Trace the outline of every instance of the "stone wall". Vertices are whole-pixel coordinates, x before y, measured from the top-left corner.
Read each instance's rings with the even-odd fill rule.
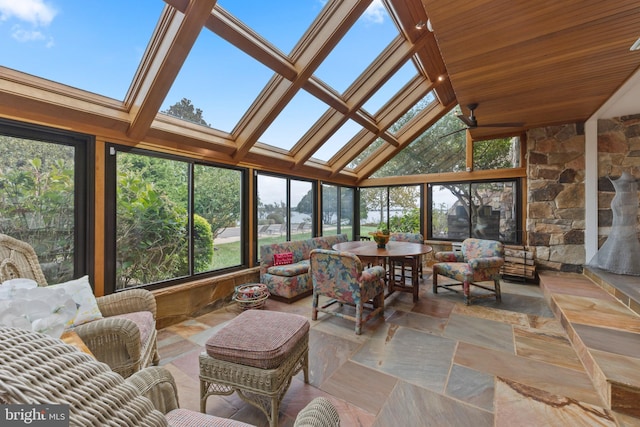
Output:
[[[584,235],[585,225],[585,194],[584,189],[585,167],[585,140],[583,123],[535,129],[527,131],[527,169],[528,183],[526,228],[528,245],[534,249],[537,268],[569,272],[582,272],[582,267],[585,262]]]
[[[624,170],[640,179],[640,114],[638,115],[628,116],[607,120],[598,120],[598,231],[599,247],[603,244],[609,234],[612,223],[613,216],[611,208],[611,202],[616,192],[608,177],[618,178]],[[640,220],[637,228],[640,233]]]

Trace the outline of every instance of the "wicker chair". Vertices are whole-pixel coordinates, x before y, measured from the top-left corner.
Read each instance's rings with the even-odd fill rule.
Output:
[[[141,370],[125,380],[106,365],[60,340],[39,333],[8,327],[0,327],[0,404],[25,404],[38,405],[69,404],[70,425],[77,426],[178,426],[249,427],[249,424],[179,408],[176,383],[168,370],[160,367],[151,367]],[[326,398],[316,398],[298,414],[294,425],[298,427],[339,427],[339,417],[335,408]]]
[[[80,325],[73,328],[97,359],[109,365],[111,369],[123,376],[127,377],[139,370],[152,364],[158,364],[159,358],[157,350],[156,311],[156,299],[150,291],[142,289],[135,289],[96,298],[98,306],[103,318]],[[14,278],[28,278],[36,281],[39,286],[47,286],[47,282],[41,268],[35,251],[29,244],[0,233],[0,282]],[[150,312],[153,317],[139,315],[144,312]],[[141,336],[147,337],[143,343]]]

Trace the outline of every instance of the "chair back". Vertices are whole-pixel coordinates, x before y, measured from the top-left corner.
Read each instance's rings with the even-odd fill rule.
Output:
[[[32,246],[27,243],[4,234],[0,234],[0,283],[6,280],[17,278],[25,278],[35,280],[39,286],[47,286],[47,282],[39,263],[37,255]]]
[[[462,243],[462,251],[465,261],[473,258],[492,257],[496,256],[499,257],[504,257],[504,246],[500,241],[472,238],[467,238]]]
[[[357,293],[359,289],[359,280],[363,269],[361,260],[353,253],[321,249],[316,249],[311,251],[310,256],[310,273],[315,293],[338,299],[347,303],[354,303],[353,295]]]
[[[424,239],[422,234],[418,233],[398,232],[394,232],[396,233],[391,233],[389,241],[398,241],[414,243],[424,243]]]

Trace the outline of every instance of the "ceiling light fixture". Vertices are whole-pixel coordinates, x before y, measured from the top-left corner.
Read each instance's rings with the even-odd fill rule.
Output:
[[[427,23],[426,22],[421,20],[415,26],[416,29],[420,30],[424,29],[427,25]]]
[[[427,25],[427,29],[431,32],[433,32],[433,29],[430,19],[428,19],[426,25]]]
[[[634,42],[630,48],[630,51],[635,51],[640,50],[640,38]]]

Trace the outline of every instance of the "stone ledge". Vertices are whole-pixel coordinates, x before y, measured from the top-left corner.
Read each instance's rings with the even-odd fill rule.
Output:
[[[637,403],[640,399],[640,316],[613,296],[584,275],[575,273],[563,273],[544,271],[539,274],[541,288],[550,307],[563,326],[584,367],[602,398],[607,408],[620,413],[640,418],[640,407]]]

